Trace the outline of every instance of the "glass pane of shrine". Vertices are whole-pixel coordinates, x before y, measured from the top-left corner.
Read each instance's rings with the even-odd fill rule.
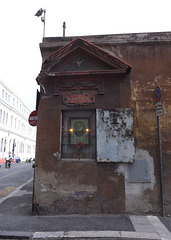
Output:
[[[62,114],[62,136],[61,149],[62,159],[73,159],[77,160],[86,159],[95,159],[96,157],[96,136],[95,115],[95,111],[93,110],[81,110],[77,111],[73,110],[74,111],[63,111]]]

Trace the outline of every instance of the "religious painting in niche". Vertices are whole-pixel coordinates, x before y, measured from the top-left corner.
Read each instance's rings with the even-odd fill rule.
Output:
[[[70,144],[78,144],[76,143],[81,142],[83,144],[89,144],[89,120],[87,119],[83,119],[79,118],[81,119],[70,119]]]

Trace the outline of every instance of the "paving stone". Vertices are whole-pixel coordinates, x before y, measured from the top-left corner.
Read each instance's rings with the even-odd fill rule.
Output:
[[[37,240],[44,240],[49,239],[47,240],[55,239],[55,240],[59,239],[63,239],[64,233],[63,231],[59,231],[55,232],[36,232],[33,234],[32,239]]]
[[[130,239],[128,238],[134,239],[138,239],[136,240],[141,239],[148,239],[157,240],[161,240],[160,236],[156,233],[152,233],[140,232],[131,232],[121,231],[121,236],[124,240],[126,238]]]
[[[116,238],[120,237],[120,232],[118,231],[69,231],[64,234],[64,238],[70,238],[74,239],[81,238]]]
[[[158,234],[159,234],[162,239],[169,239],[171,240],[171,233],[169,231],[159,219],[158,217],[154,216],[147,216],[147,218],[148,218],[150,222],[153,226]]]

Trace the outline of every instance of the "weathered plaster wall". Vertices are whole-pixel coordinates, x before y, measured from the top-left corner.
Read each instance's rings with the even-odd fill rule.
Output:
[[[36,152],[35,185],[34,210],[39,214],[67,214],[73,213],[77,214],[100,213],[125,213],[125,192],[124,187],[125,183],[123,174],[117,174],[117,164],[109,163],[98,163],[94,160],[92,161],[76,160],[62,160],[59,155],[60,149],[60,135],[61,111],[67,109],[71,110],[71,108],[62,104],[62,96],[44,96],[40,103],[38,114],[38,126],[37,133],[38,139],[36,148]],[[110,101],[107,105],[109,109],[121,107],[119,99],[121,87],[119,81],[116,80],[115,85],[115,89],[111,88],[111,78],[105,84],[105,93]],[[102,107],[106,107],[105,102],[105,98],[103,95],[96,98],[96,105],[84,106],[77,107],[77,109],[94,109]],[[125,98],[125,107],[128,107],[128,102]],[[130,94],[128,90],[126,97]],[[124,87],[129,85],[127,83]]]
[[[125,171],[125,178],[126,186],[125,190],[126,194],[126,207],[127,211],[132,212],[141,212],[145,213],[154,212],[153,208],[155,207],[153,206],[159,206],[156,210],[156,212],[160,212],[160,200],[159,202],[160,197],[159,190],[158,188],[157,194],[153,193],[155,190],[156,179],[154,173],[154,162],[152,158],[146,150],[136,149],[136,159],[140,160],[144,160],[145,159],[148,161],[150,169],[150,182],[145,183],[130,183],[128,179],[128,171]]]
[[[60,110],[56,108],[56,104],[61,109],[61,104],[54,97],[41,100],[39,119],[44,118],[39,127],[38,131],[39,141],[37,144],[37,154],[38,168],[36,168],[36,207],[40,213],[56,210],[61,213],[66,211],[60,205],[61,201],[66,201],[66,205],[70,212],[76,213],[77,210],[73,210],[78,204],[78,212],[82,207],[86,208],[84,199],[89,199],[86,203],[95,212],[109,212],[112,207],[114,212],[148,213],[147,212],[161,214],[160,172],[158,151],[157,120],[155,114],[154,88],[159,84],[163,93],[161,98],[164,108],[165,115],[160,117],[161,137],[163,161],[165,211],[166,215],[171,213],[171,160],[170,140],[171,132],[171,100],[170,96],[171,88],[171,69],[170,65],[171,59],[171,33],[158,33],[150,34],[133,34],[94,36],[90,36],[84,37],[89,41],[101,47],[130,64],[132,66],[132,70],[126,80],[122,82],[122,87],[118,93],[117,88],[113,89],[114,93],[111,99],[112,87],[112,82],[108,81],[109,87],[97,106],[105,107],[105,101],[109,103],[109,107],[113,108],[120,107],[129,107],[134,109],[134,131],[136,151],[136,159],[149,161],[151,179],[151,183],[132,183],[128,182],[128,168],[127,164],[103,163],[98,164],[94,163],[65,163],[56,158],[53,154],[59,151],[59,140],[54,136],[60,133]],[[72,40],[74,38],[46,38],[41,45],[44,59],[52,52]],[[45,208],[42,210],[38,203],[43,201]],[[51,195],[50,199],[46,199],[45,191]],[[74,206],[71,206],[69,199],[74,199]],[[62,180],[65,173],[66,179],[65,185]],[[63,194],[67,197],[61,200],[61,194]],[[82,172],[82,169],[86,169],[87,175]],[[126,91],[130,85],[130,93]],[[96,201],[97,205],[93,203],[92,198]],[[39,179],[44,178],[43,184]],[[104,194],[107,201],[104,203]],[[48,200],[50,203],[50,209],[48,206]],[[52,48],[48,48],[51,43]],[[48,160],[46,157],[48,152]]]
[[[37,168],[36,187],[35,191],[37,192],[36,197],[36,202],[35,210],[40,214],[66,214],[70,213],[74,214],[105,213],[125,213],[124,200],[124,180],[123,176],[118,177],[115,171],[117,166],[99,164],[97,168],[96,163],[92,162],[80,162],[76,161],[74,162],[61,162],[54,165],[53,171],[43,170],[41,167]],[[44,180],[39,182],[42,177]],[[49,161],[53,161],[51,158]]]
[[[154,172],[154,161],[152,157],[150,156],[148,151],[139,149],[136,149],[135,154],[135,159],[141,161],[145,160],[148,162],[150,173],[150,181],[148,182],[130,182],[129,177],[129,164],[125,165],[121,164],[118,167],[117,172],[124,175],[125,177],[125,195],[126,199],[125,203],[126,207],[126,212],[131,213],[154,213],[154,206],[156,207],[155,211],[156,213],[160,213],[160,189],[156,187],[156,178]]]
[[[138,36],[139,38],[133,42],[124,44],[110,43],[104,43],[100,46],[109,51],[127,62],[132,66],[132,70],[130,74],[131,90],[130,107],[134,108],[135,114],[134,125],[135,143],[137,148],[144,152],[148,152],[150,157],[146,156],[146,158],[154,167],[153,188],[149,188],[148,184],[129,184],[129,188],[126,188],[126,208],[128,212],[146,212],[147,210],[154,212],[161,213],[161,200],[160,177],[159,151],[158,148],[157,122],[157,118],[155,115],[155,105],[154,90],[159,84],[162,93],[161,97],[161,101],[163,104],[165,115],[160,117],[160,124],[162,149],[164,184],[164,210],[166,215],[171,213],[171,188],[170,184],[171,180],[171,176],[169,173],[171,170],[171,154],[170,150],[171,120],[171,114],[170,110],[171,102],[171,98],[169,97],[171,89],[171,70],[170,66],[171,58],[171,43],[169,39],[169,34],[165,33],[156,35],[155,40],[151,34],[144,34],[144,39],[142,39],[143,34]],[[141,199],[141,204],[138,206],[135,201],[129,198],[135,186],[137,191],[135,194],[136,200]],[[153,174],[153,167],[151,171]]]
[[[97,162],[124,162],[133,162],[135,158],[134,133],[133,135],[133,110],[131,109],[121,108],[123,109],[117,109],[112,111],[99,109],[96,110],[96,123],[97,131],[96,129],[97,143]]]

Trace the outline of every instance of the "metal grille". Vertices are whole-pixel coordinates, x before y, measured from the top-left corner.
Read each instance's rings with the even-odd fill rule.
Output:
[[[68,131],[63,131],[62,134],[62,142],[61,146],[62,158],[69,159],[95,159],[96,155],[96,131],[94,130],[90,130],[89,133],[87,133],[89,139],[89,143],[87,144],[82,143],[81,141],[75,142],[75,144],[71,144],[71,140],[70,142],[71,137],[71,133]]]

